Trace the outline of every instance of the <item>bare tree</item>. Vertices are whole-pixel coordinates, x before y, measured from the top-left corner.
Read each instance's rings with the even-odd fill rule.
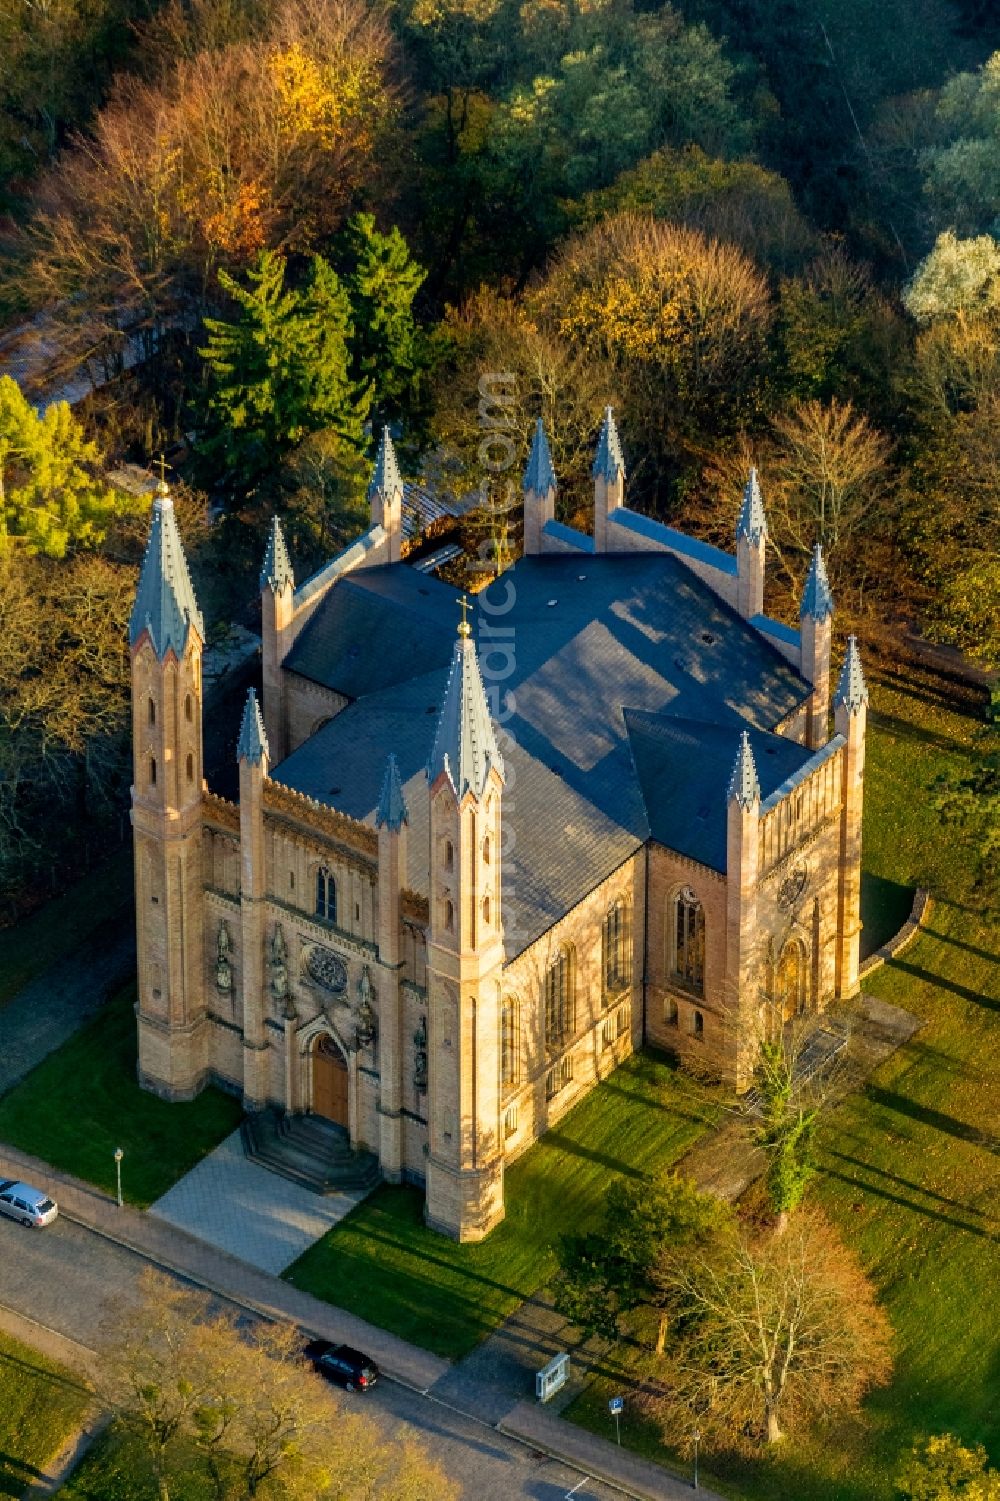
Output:
[[[684,1258],[672,1258],[663,1270],[673,1289],[679,1306],[678,1333],[661,1386],[643,1399],[674,1437],[698,1427],[706,1441],[724,1448],[780,1439],[784,1430],[856,1405],[866,1391],[887,1381],[891,1372],[889,1322],[857,1260],[817,1210],[802,1210],[782,1237],[737,1225],[727,1239]]]

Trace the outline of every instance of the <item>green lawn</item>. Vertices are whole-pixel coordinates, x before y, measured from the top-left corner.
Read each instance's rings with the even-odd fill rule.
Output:
[[[20,1497],[35,1474],[44,1468],[81,1424],[90,1400],[90,1393],[75,1376],[0,1331],[0,1497]]]
[[[0,1008],[17,994],[29,981],[69,953],[106,921],[125,918],[133,898],[133,884],[131,850],[116,856],[61,896],[51,901],[12,927],[0,931]]]
[[[709,1095],[662,1058],[644,1055],[627,1060],[506,1172],[506,1220],[482,1244],[460,1246],[425,1228],[422,1218],[423,1196],[418,1190],[383,1186],[294,1264],[285,1275],[291,1282],[441,1355],[457,1358],[470,1350],[554,1273],[553,1247],[561,1233],[591,1224],[613,1174],[641,1176],[673,1163],[704,1128],[712,1109]]]
[[[243,1113],[237,1099],[211,1088],[189,1103],[168,1103],[139,1088],[136,1079],[135,989],[129,986],[107,1005],[96,1019],[45,1060],[0,1100],[0,1139],[108,1191],[115,1189],[114,1149],[120,1145],[124,1152],[123,1191],[129,1202],[147,1207],[237,1126]]]
[[[706,1480],[736,1495],[778,1501],[888,1501],[902,1456],[918,1434],[949,1430],[985,1444],[1000,1465],[1000,1323],[996,1309],[1000,1259],[1000,925],[968,899],[969,840],[959,830],[942,830],[930,802],[932,783],[941,772],[966,762],[975,721],[942,705],[928,684],[909,694],[883,684],[873,693],[876,710],[868,752],[864,864],[887,890],[927,884],[938,899],[927,930],[911,948],[866,981],[866,989],[921,1016],[926,1024],[829,1122],[823,1134],[820,1197],[866,1264],[883,1297],[895,1331],[896,1374],[891,1386],[871,1397],[860,1418],[840,1422],[806,1442],[788,1443],[779,1455],[753,1466],[708,1461]],[[612,1369],[575,1402],[571,1417],[606,1434],[606,1398],[624,1379]],[[665,1457],[655,1434],[632,1419],[622,1437],[654,1456]]]

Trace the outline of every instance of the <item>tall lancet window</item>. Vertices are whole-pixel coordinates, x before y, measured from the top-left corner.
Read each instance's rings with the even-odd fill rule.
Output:
[[[335,878],[330,870],[326,867],[320,867],[317,873],[316,900],[316,915],[332,923],[337,923],[337,891]]]
[[[702,904],[689,886],[680,890],[673,899],[673,921],[671,974],[674,980],[698,995],[704,994],[704,954],[705,950],[704,915]]]
[[[631,917],[629,904],[625,898],[619,898],[608,911],[603,926],[603,989],[605,1005],[631,983]]]
[[[572,951],[568,948],[562,948],[551,964],[545,976],[545,1044],[551,1048],[558,1048],[571,1038],[575,1030],[574,968]]]

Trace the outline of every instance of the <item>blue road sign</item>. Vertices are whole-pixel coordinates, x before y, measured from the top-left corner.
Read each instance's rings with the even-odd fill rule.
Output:
[[[608,1404],[610,1413],[616,1416],[622,1413],[624,1405],[624,1401],[621,1396],[611,1397]]]

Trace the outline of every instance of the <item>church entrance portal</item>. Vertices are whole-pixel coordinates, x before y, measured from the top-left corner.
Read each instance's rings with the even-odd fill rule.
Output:
[[[348,1083],[348,1068],[345,1058],[334,1040],[325,1034],[319,1037],[313,1052],[313,1112],[349,1130]]]
[[[796,940],[790,940],[782,951],[778,965],[776,980],[776,997],[782,1020],[787,1023],[802,1011],[804,1002],[804,957],[801,945]]]

